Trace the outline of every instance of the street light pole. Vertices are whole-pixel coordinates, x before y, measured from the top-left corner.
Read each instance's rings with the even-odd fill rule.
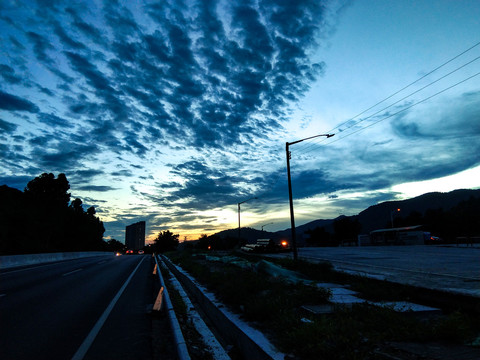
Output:
[[[264,229],[263,228],[268,225],[272,224],[274,223],[269,223],[261,226],[261,230],[263,233]]]
[[[394,210],[393,209],[390,213],[391,221],[391,227],[394,228],[394,215],[396,212],[400,212],[401,210],[402,209],[398,208]]]
[[[256,199],[258,198],[256,197],[243,201],[238,203],[238,238],[240,241],[240,208],[241,210],[240,205],[251,200]]]
[[[289,197],[290,209],[291,227],[292,247],[293,251],[294,261],[298,261],[298,252],[297,248],[296,235],[294,215],[292,188],[290,166],[291,153],[289,150],[289,146],[303,141],[322,136],[329,138],[335,135],[333,134],[321,134],[299,140],[290,143],[286,141],[286,149],[287,171],[288,181]]]

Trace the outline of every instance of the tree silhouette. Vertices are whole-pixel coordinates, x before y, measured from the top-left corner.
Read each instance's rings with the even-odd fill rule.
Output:
[[[337,241],[342,242],[357,242],[358,235],[360,232],[362,227],[359,221],[358,222],[358,217],[347,217],[345,216],[334,221],[333,225]]]
[[[99,218],[95,216],[95,207],[90,207],[86,213],[83,209],[82,199],[77,198],[70,203],[70,186],[65,174],[59,174],[57,178],[51,173],[44,173],[29,182],[23,192],[2,185],[0,193],[0,253],[5,254],[36,253],[41,252],[102,250],[106,247],[103,239],[104,227]]]
[[[105,245],[105,250],[108,251],[122,251],[125,247],[125,245],[119,241],[118,241],[115,239],[110,239],[112,240],[108,240]]]
[[[154,240],[153,249],[154,252],[160,253],[168,251],[176,250],[178,246],[179,242],[178,237],[179,239],[179,234],[174,234],[168,230],[159,233],[156,239]]]
[[[324,228],[326,227],[319,227],[317,226],[316,228],[312,230],[310,229],[304,232],[310,236],[306,240],[307,247],[308,246],[337,246],[338,242],[333,239],[332,240],[332,235]]]

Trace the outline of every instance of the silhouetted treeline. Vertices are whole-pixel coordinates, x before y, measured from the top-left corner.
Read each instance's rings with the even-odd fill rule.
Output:
[[[444,210],[443,208],[429,209],[422,214],[413,210],[408,216],[403,217],[399,216],[395,218],[394,225],[398,227],[416,225],[424,225],[425,229],[434,235],[442,238],[448,242],[452,242],[458,237],[469,237],[480,236],[480,197],[471,196],[469,199],[460,202],[449,210]]]
[[[306,243],[307,246],[338,246],[347,243],[356,244],[358,236],[361,233],[362,227],[356,216],[346,217],[348,216],[343,216],[333,221],[333,233],[328,232],[325,227],[317,227],[314,229],[305,231],[305,234],[307,234]]]
[[[393,219],[393,227],[405,227],[418,225],[422,225],[422,230],[430,232],[431,234],[442,238],[445,243],[454,243],[458,237],[476,237],[480,236],[480,197],[471,196],[468,200],[461,201],[447,211],[442,208],[428,209],[422,214],[420,211],[411,211],[407,216],[400,216],[402,212],[396,213]],[[356,216],[342,217],[333,221],[333,227],[317,227],[304,232],[310,236],[306,239],[306,246],[336,246],[346,242],[356,242],[357,235],[361,234],[362,227]],[[392,221],[384,224],[384,228],[392,228]]]
[[[103,241],[104,227],[102,223],[96,215],[94,206],[90,207],[85,211],[82,204],[82,200],[77,198],[70,202],[69,183],[64,174],[59,174],[57,178],[52,174],[44,173],[29,182],[23,192],[4,185],[0,187],[0,255],[68,251],[84,251],[105,250],[110,246]]]
[[[239,242],[239,238],[229,236],[221,237],[215,234],[208,236],[204,233],[198,240],[195,244],[195,248],[204,250],[208,249],[215,250],[227,250],[235,248],[237,245],[246,243],[244,239]]]
[[[147,252],[162,253],[167,251],[171,251],[176,250],[179,244],[179,234],[173,234],[170,230],[159,232],[159,233],[154,241],[154,243],[146,247]]]

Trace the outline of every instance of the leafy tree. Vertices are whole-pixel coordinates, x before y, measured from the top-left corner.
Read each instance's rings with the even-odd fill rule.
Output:
[[[119,241],[118,241],[115,239],[111,239],[106,242],[105,243],[105,250],[114,252],[115,251],[121,251],[124,249],[125,245]]]
[[[76,198],[70,204],[69,182],[64,174],[59,174],[57,178],[51,173],[44,173],[29,182],[23,193],[17,190],[2,186],[0,190],[0,253],[5,254],[37,253],[42,252],[100,250],[104,250],[103,234],[105,230],[99,218],[95,216],[95,207],[90,207],[86,213],[83,209],[82,199]]]
[[[210,246],[210,242],[208,237],[206,234],[202,234],[200,238],[199,238],[196,246],[198,249],[202,249],[204,250],[208,249],[208,246]]]
[[[361,230],[361,225],[357,217],[349,217],[345,216],[338,219],[334,221],[333,225],[337,241],[341,242],[348,241],[357,242],[358,235]]]
[[[238,238],[230,236],[223,237],[216,234],[209,236],[203,233],[196,244],[196,248],[206,250],[206,249],[219,250],[227,250],[235,248],[238,244]]]
[[[308,246],[336,246],[339,244],[332,237],[332,235],[327,231],[326,231],[325,227],[316,227],[314,230],[310,229],[305,232],[307,234],[311,236],[306,240],[307,247]]]
[[[36,202],[40,202],[44,205],[50,208],[57,207],[67,207],[70,200],[70,193],[66,192],[71,188],[65,174],[60,173],[57,178],[51,173],[43,173],[42,175],[30,181],[25,189],[25,194]]]
[[[169,251],[176,250],[178,246],[179,242],[178,237],[179,239],[179,234],[174,234],[168,230],[159,233],[156,239],[154,240],[153,249],[154,252],[160,252],[158,253]]]
[[[82,200],[78,198],[74,199],[76,200],[73,200],[70,206],[76,214],[77,213],[83,213]]]

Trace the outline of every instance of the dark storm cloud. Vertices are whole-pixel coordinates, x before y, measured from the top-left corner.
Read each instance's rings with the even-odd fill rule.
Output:
[[[53,21],[53,24],[54,32],[58,37],[62,44],[69,46],[68,47],[76,49],[81,50],[85,48],[85,45],[75,40],[68,34],[66,32],[58,21]]]
[[[8,65],[0,64],[0,74],[5,81],[11,84],[18,84],[22,82],[22,78],[19,76],[15,74],[15,70],[9,66]]]
[[[128,133],[124,138],[127,144],[126,147],[132,152],[140,156],[141,156],[145,155],[148,150],[148,148],[138,141],[138,137],[136,134],[132,133]]]
[[[73,180],[74,181],[80,183],[90,182],[95,177],[104,175],[104,173],[102,170],[94,169],[88,169],[86,170],[72,170],[67,173],[68,178]]]
[[[92,133],[106,135],[95,139],[107,145],[119,143],[107,139],[114,137],[113,131],[123,130],[118,124],[134,120],[153,137],[176,137],[177,142],[200,148],[228,146],[244,142],[245,134],[255,131],[258,136],[264,137],[280,128],[290,102],[298,100],[321,71],[323,65],[309,61],[308,51],[314,49],[314,39],[323,15],[323,7],[311,1],[297,2],[293,6],[287,2],[243,2],[239,5],[226,2],[201,0],[182,3],[175,1],[141,5],[131,8],[114,1],[90,9],[80,6],[65,7],[62,1],[48,8],[48,13],[43,19],[60,42],[61,48],[57,48],[50,34],[34,29],[25,32],[37,59],[61,80],[57,89],[64,89],[63,97],[77,100],[67,102],[72,113],[88,116],[95,129]],[[138,22],[131,9],[146,11],[156,25],[147,29]],[[131,141],[122,150],[144,155],[147,147],[138,141]],[[11,82],[18,81],[11,67],[4,67],[1,74]],[[66,57],[70,69],[59,66],[61,60],[55,54],[60,52]],[[85,90],[94,92],[96,98],[80,99]],[[43,93],[53,95],[52,89],[42,85]],[[85,46],[92,41],[101,46],[94,49]],[[115,121],[115,127],[106,127],[102,122]],[[86,16],[97,21],[85,22]],[[72,78],[72,71],[81,77]],[[77,84],[78,90],[73,90],[72,84]],[[57,120],[66,118],[59,113]],[[224,9],[232,15],[225,17]],[[146,108],[148,112],[143,111],[137,104]],[[48,121],[47,117],[41,117],[40,121]],[[85,82],[90,89],[84,89]]]
[[[85,191],[104,192],[108,192],[114,190],[116,190],[116,188],[110,186],[92,185],[86,185],[82,186],[76,186],[75,189],[78,190]]]
[[[33,103],[27,100],[21,98],[17,96],[0,91],[0,109],[11,111],[24,111],[34,113],[38,112],[39,108]]]
[[[394,119],[391,123],[395,134],[402,138],[433,140],[445,141],[455,139],[474,137],[480,136],[480,92],[471,92],[463,94],[456,99],[454,103],[444,104],[436,104],[436,109],[433,111],[429,109],[430,115],[428,118],[421,113],[413,113],[409,112],[402,114]]]
[[[52,97],[56,94],[54,92],[49,89],[42,86],[38,84],[36,84],[38,89],[39,89],[40,92],[51,97]]]
[[[98,148],[94,145],[74,143],[64,141],[57,145],[55,144],[51,144],[46,148],[43,147],[41,143],[38,143],[35,152],[39,166],[48,169],[52,169],[56,171],[67,172],[70,170],[81,167],[81,161],[90,156],[98,152]],[[50,142],[53,140],[47,138],[46,141]]]
[[[1,176],[0,179],[0,184],[2,185],[6,185],[10,187],[15,188],[22,191],[24,190],[29,181],[33,180],[33,177],[25,176]]]
[[[128,110],[121,100],[119,99],[119,95],[110,84],[110,79],[105,76],[87,57],[66,50],[65,55],[71,64],[73,69],[84,77],[88,84],[92,87],[99,98],[104,100],[102,108],[107,108],[113,115],[116,121],[125,121],[128,117]]]
[[[108,91],[112,92],[113,90],[109,84],[109,82],[102,72],[101,72],[85,57],[76,53],[70,51],[66,51],[65,54],[67,58],[70,62],[72,66],[72,68],[82,75],[93,88],[99,90],[100,92],[104,91]]]
[[[2,134],[11,133],[13,133],[16,129],[18,126],[9,122],[0,119],[0,129],[2,130]]]
[[[104,45],[104,38],[100,29],[97,28],[93,25],[85,21],[78,13],[80,11],[72,7],[67,7],[63,10],[71,16],[72,20],[71,24],[75,28],[90,40],[98,44]]]
[[[167,0],[159,2],[142,1],[132,2],[109,1],[85,3],[58,1],[47,6],[37,6],[38,19],[7,39],[25,68],[33,61],[38,68],[34,75],[49,81],[32,80],[30,89],[38,95],[39,102],[31,103],[20,89],[21,67],[7,62],[0,70],[11,96],[7,111],[21,110],[32,112],[30,122],[39,127],[23,140],[33,150],[29,155],[34,161],[36,167],[65,172],[75,184],[87,184],[80,189],[87,191],[110,191],[114,187],[94,184],[99,176],[113,176],[126,180],[141,173],[144,178],[152,179],[148,166],[130,165],[136,171],[122,170],[125,166],[107,174],[102,169],[92,170],[85,169],[84,159],[94,159],[101,149],[114,154],[115,159],[150,159],[161,152],[189,150],[238,152],[238,165],[247,158],[240,154],[243,145],[253,146],[256,140],[281,136],[292,102],[298,101],[324,69],[324,63],[310,60],[326,18],[320,1],[241,1],[196,0],[188,1]],[[172,174],[184,179],[180,184],[170,182],[158,184],[159,193],[154,196],[131,189],[134,194],[146,197],[157,204],[175,211],[179,200],[181,208],[204,209],[237,203],[256,188],[262,190],[279,189],[264,202],[285,198],[285,176],[271,187],[271,174],[261,174],[256,180],[249,169],[242,177],[231,160],[210,164],[200,157],[178,164],[168,164]],[[317,188],[303,183],[305,178],[295,175],[301,197],[313,194]],[[324,173],[317,179],[325,189],[337,189]],[[300,173],[305,176],[319,176],[312,173]]]
[[[264,1],[259,8],[251,5],[232,6],[232,21],[228,24],[221,20],[216,1],[193,1],[193,7],[180,6],[175,2],[150,5],[145,7],[157,26],[155,31],[148,34],[135,24],[131,13],[116,3],[109,4],[107,22],[113,31],[117,32],[119,39],[129,34],[129,41],[115,41],[110,48],[121,58],[132,64],[142,64],[141,68],[112,61],[109,65],[116,70],[112,83],[121,84],[120,88],[154,112],[149,129],[153,130],[159,127],[175,135],[188,134],[189,143],[198,147],[211,146],[223,146],[230,142],[239,142],[241,133],[251,131],[256,128],[250,116],[260,111],[276,118],[283,113],[279,105],[285,106],[290,100],[298,99],[306,90],[321,66],[309,62],[305,49],[311,49],[311,38],[317,30],[316,24],[322,15],[321,7],[306,3],[296,9],[295,15],[304,14],[296,22],[302,30],[296,31],[286,28],[282,21],[286,19],[289,11],[289,5],[273,5]],[[278,120],[273,117],[259,128],[260,135],[279,126]],[[127,78],[136,82],[134,87],[131,81],[125,84]],[[164,104],[168,104],[169,111],[165,110]],[[225,27],[231,28],[230,32],[225,31]]]
[[[135,175],[129,170],[118,170],[120,171],[115,171],[111,173],[112,176],[123,177],[132,177]]]
[[[292,176],[292,191],[295,199],[303,199],[320,195],[328,195],[343,190],[356,190],[364,187],[358,177],[344,178],[340,181],[334,177],[328,172],[320,170],[305,170],[297,169],[291,172]],[[263,204],[276,204],[288,201],[288,192],[287,173],[285,168],[271,173],[267,172],[263,173],[260,177],[254,179],[254,183],[259,184],[258,196]]]
[[[329,194],[340,190],[347,189],[352,190],[360,188],[363,185],[360,185],[358,179],[355,181],[351,181],[354,179],[342,179],[343,181],[334,180],[329,177],[327,173],[321,170],[309,170],[297,172],[292,178],[292,186],[295,186],[295,197],[304,198],[320,194]]]
[[[49,66],[54,65],[54,60],[46,52],[50,50],[54,50],[53,46],[47,38],[37,33],[31,31],[27,31],[26,35],[33,45],[33,50],[37,58],[40,62],[45,64]]]
[[[70,122],[67,119],[59,117],[53,114],[40,113],[39,115],[38,113],[37,119],[41,122],[49,125],[53,127],[59,127],[63,128],[71,126]]]
[[[156,199],[150,198],[156,202],[173,202],[179,200],[188,201],[187,207],[204,210],[214,207],[235,203],[239,195],[242,195],[242,190],[237,186],[239,182],[243,180],[237,177],[228,175],[219,170],[214,169],[208,166],[202,161],[192,160],[185,163],[172,166],[171,174],[182,176],[187,181],[183,184],[171,183],[162,184],[159,187],[163,193]]]

